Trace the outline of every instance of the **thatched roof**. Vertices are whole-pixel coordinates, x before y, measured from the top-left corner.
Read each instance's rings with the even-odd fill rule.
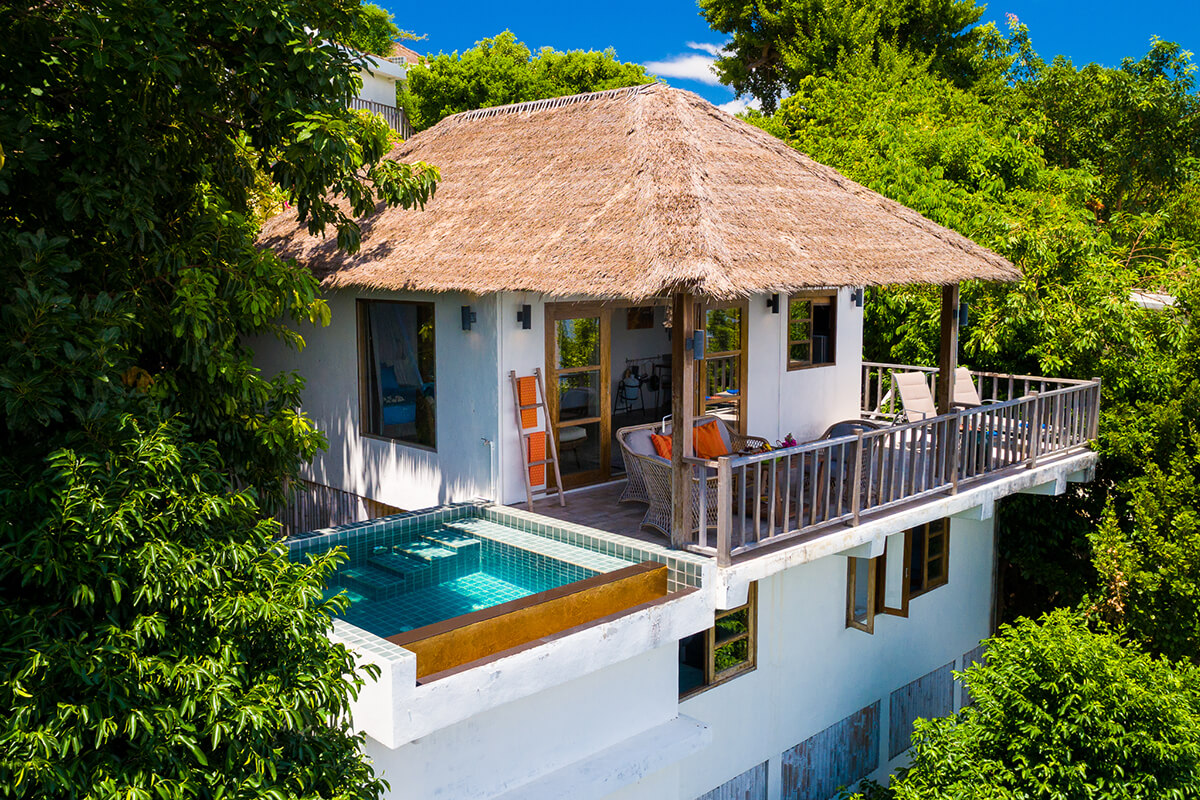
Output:
[[[291,213],[278,216],[265,225],[262,242],[312,267],[327,288],[490,291],[515,290],[639,300],[683,287],[716,298],[816,287],[917,283],[945,284],[966,279],[1013,280],[1019,273],[1006,259],[821,165],[768,134],[725,113],[692,93],[655,84],[462,113],[447,118],[396,148],[388,158],[436,164],[443,176],[435,197],[423,210],[384,209],[362,221],[364,244],[356,256],[338,251],[334,237],[312,238]]]

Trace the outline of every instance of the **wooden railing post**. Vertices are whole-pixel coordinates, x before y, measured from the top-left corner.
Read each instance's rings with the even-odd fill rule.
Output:
[[[949,463],[951,490],[951,494],[957,494],[959,479],[959,467],[961,444],[961,433],[963,410],[960,408],[955,411],[953,420],[949,423],[951,426]]]
[[[1030,423],[1031,429],[1031,446],[1028,461],[1028,467],[1032,469],[1036,466],[1037,460],[1039,454],[1041,439],[1041,409],[1042,403],[1039,392],[1034,391],[1027,394],[1032,400],[1032,418]]]
[[[942,302],[940,320],[941,333],[939,355],[939,370],[936,383],[936,406],[939,414],[947,414],[951,412],[953,403],[955,371],[957,364],[957,356],[959,332],[958,324],[959,316],[960,293],[959,284],[953,283],[942,287]]]
[[[1088,437],[1092,442],[1098,438],[1099,420],[1099,411],[1101,402],[1102,386],[1102,381],[1101,377],[1093,377],[1095,399],[1088,411],[1091,417]]]
[[[684,291],[673,296],[672,322],[672,416],[672,505],[671,546],[681,550],[691,541],[692,527],[692,501],[693,469],[684,459],[693,455],[693,419],[695,404],[696,364],[693,350],[687,346],[695,331],[695,305],[693,297]],[[698,524],[705,524],[703,518]]]
[[[717,561],[719,567],[728,567],[731,563],[731,555],[732,497],[733,491],[730,459],[726,457],[718,458],[717,475]],[[705,516],[703,508],[700,516]]]
[[[864,455],[864,433],[861,428],[856,431],[856,439],[853,478],[850,490],[852,494],[851,507],[854,527],[859,525],[862,508],[862,474]]]

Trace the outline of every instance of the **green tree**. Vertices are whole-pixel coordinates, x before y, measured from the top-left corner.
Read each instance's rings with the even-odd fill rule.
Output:
[[[336,564],[331,554],[304,565],[287,563],[274,539],[277,525],[262,519],[249,495],[231,493],[214,446],[178,445],[184,437],[172,424],[144,432],[127,418],[102,455],[60,450],[49,457],[38,480],[0,492],[7,523],[0,561],[5,596],[0,604],[0,709],[0,795],[8,797],[271,797],[372,798],[383,788],[361,756],[350,727],[346,678],[354,673],[349,652],[325,638],[330,616],[342,601],[322,602],[321,586]]]
[[[355,11],[349,31],[341,41],[361,52],[382,56],[390,55],[395,43],[402,40],[418,40],[422,38],[410,32],[401,30],[395,23],[393,15],[385,9],[372,3],[364,3]]]
[[[275,525],[256,520],[283,500],[286,480],[325,440],[298,408],[301,383],[294,375],[265,376],[252,366],[249,339],[270,334],[303,345],[284,323],[328,320],[312,274],[258,246],[256,219],[278,200],[292,204],[313,233],[332,228],[344,248],[359,246],[358,219],[381,204],[417,206],[433,192],[436,170],[384,160],[392,135],[377,117],[345,107],[358,90],[355,56],[339,45],[359,4],[345,0],[149,0],[132,4],[114,0],[90,4],[10,3],[0,38],[0,137],[6,157],[0,169],[0,251],[11,274],[0,291],[0,389],[0,683],[0,793],[20,797],[373,797],[379,790],[341,718],[352,678],[346,653],[323,638],[330,622],[319,595],[328,564],[296,568],[269,544]]]
[[[1081,617],[1062,609],[1041,618],[1003,627],[999,636],[987,642],[987,664],[973,666],[962,675],[973,702],[952,717],[917,722],[910,767],[885,794],[899,800],[950,798],[1064,798],[1087,797],[1137,798],[1200,797],[1200,676],[1193,665],[1154,659],[1110,633],[1089,631]]]
[[[402,90],[400,100],[415,128],[421,131],[451,114],[473,109],[644,84],[653,80],[640,65],[618,61],[614,50],[560,52],[547,47],[535,55],[508,30],[492,38],[486,38],[462,53],[442,54],[408,70],[407,90]]]
[[[1025,31],[1017,27],[1011,44],[1026,51],[1011,64],[1012,86],[983,92],[961,88],[927,69],[927,60],[885,45],[877,54],[845,58],[830,74],[805,77],[773,116],[751,115],[749,120],[851,177],[1008,257],[1022,269],[1023,278],[1013,285],[964,284],[973,320],[962,336],[962,360],[978,369],[1105,380],[1099,447],[1103,459],[1096,480],[1061,498],[1012,497],[1000,507],[1001,546],[1009,615],[1084,602],[1119,610],[1131,636],[1153,651],[1194,657],[1200,610],[1187,599],[1200,563],[1188,555],[1192,536],[1183,521],[1192,496],[1185,407],[1192,369],[1181,359],[1189,350],[1189,316],[1184,308],[1151,313],[1127,301],[1131,290],[1154,287],[1190,297],[1198,250],[1195,173],[1186,150],[1173,157],[1179,174],[1146,172],[1135,180],[1140,209],[1097,213],[1110,174],[1122,174],[1123,157],[1113,152],[1104,173],[1090,157],[1048,160],[1041,142],[1051,126],[1033,101],[1044,92],[1023,82],[1043,80],[1044,72],[1022,66],[1032,61]],[[936,364],[939,293],[932,286],[873,289],[866,308],[865,355],[873,360]],[[1190,69],[1185,65],[1171,73],[1178,86],[1145,93],[1163,100],[1143,113],[1178,117],[1168,128],[1187,129],[1191,106],[1175,98],[1190,91]],[[1122,555],[1121,569],[1142,577],[1137,591],[1114,597],[1112,588],[1124,585],[1109,550]],[[1166,561],[1173,580],[1150,581],[1153,570]],[[1151,491],[1180,500],[1149,503]],[[1149,59],[1175,49],[1156,43]],[[1107,534],[1102,547],[1096,536],[1104,519]]]
[[[1200,100],[1195,93],[1195,66],[1179,45],[1154,39],[1149,53],[1139,60],[1126,58],[1118,69],[1091,64],[1078,68],[1060,55],[1048,67],[1030,50],[1022,51],[1013,71],[1023,76],[1009,91],[1009,116],[1031,124],[1033,137],[1050,163],[1065,168],[1086,168],[1100,179],[1091,208],[1104,221],[1119,212],[1141,212],[1161,206],[1164,197],[1195,178],[1200,151]]]
[[[887,0],[881,3],[864,0],[700,0],[701,13],[713,28],[732,37],[725,54],[716,61],[717,74],[740,95],[751,94],[760,99],[767,113],[773,111],[780,97],[794,91],[805,76],[829,74],[845,55],[873,54],[884,43],[929,56],[939,73],[967,80],[976,73],[976,63],[983,54],[988,29],[973,28],[985,11],[972,0]]]

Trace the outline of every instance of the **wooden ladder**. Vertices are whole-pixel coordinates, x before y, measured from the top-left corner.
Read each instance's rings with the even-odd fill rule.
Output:
[[[544,486],[540,494],[547,497],[556,490],[561,507],[565,505],[558,455],[551,422],[545,402],[545,390],[540,368],[535,368],[533,376],[518,377],[515,371],[510,371],[509,375],[513,390],[516,419],[521,439],[521,452],[528,510],[532,510],[534,485]],[[553,490],[549,488],[546,471],[546,465],[553,465],[555,481]],[[542,410],[546,430],[536,430],[538,423],[538,409]]]

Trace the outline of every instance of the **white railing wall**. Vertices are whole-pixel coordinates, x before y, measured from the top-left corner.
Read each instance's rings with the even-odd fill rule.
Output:
[[[911,423],[897,424],[834,439],[822,440],[753,455],[724,457],[716,460],[687,459],[694,472],[717,476],[715,489],[708,480],[696,480],[704,524],[698,525],[694,550],[717,557],[721,563],[760,546],[810,534],[836,524],[858,525],[862,518],[935,493],[956,493],[962,485],[978,482],[1005,470],[1036,466],[1039,461],[1088,447],[1099,429],[1100,381],[1066,381],[1017,376],[998,376],[988,399],[1009,394],[1007,399]],[[1010,395],[1033,386],[1023,397]]]

